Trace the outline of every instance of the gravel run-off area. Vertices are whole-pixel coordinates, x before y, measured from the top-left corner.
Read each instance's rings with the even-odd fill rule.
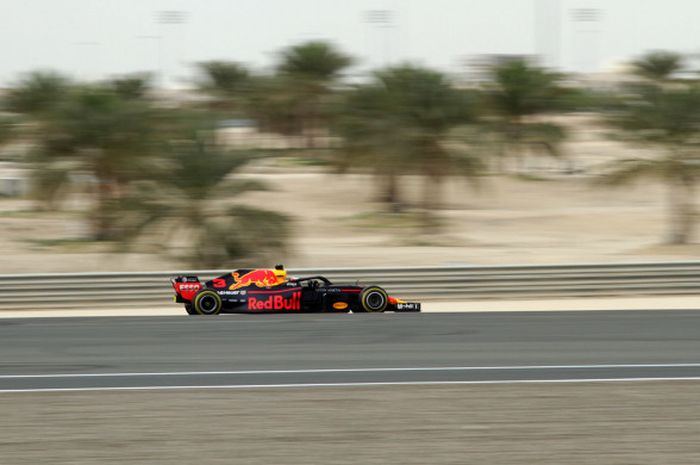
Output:
[[[0,393],[0,454],[2,465],[143,463],[168,465],[191,464],[388,464],[567,464],[635,464],[684,465],[700,463],[700,405],[697,401],[700,383],[688,381],[640,382],[455,386],[393,386],[274,389],[35,393]]]

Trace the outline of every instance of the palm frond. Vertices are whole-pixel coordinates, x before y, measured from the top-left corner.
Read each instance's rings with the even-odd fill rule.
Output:
[[[311,41],[292,46],[284,50],[281,54],[281,58],[278,68],[279,71],[295,76],[323,81],[327,81],[332,79],[338,75],[338,73],[347,67],[353,62],[352,58],[344,54],[335,48],[332,44],[322,41]]]
[[[668,79],[678,72],[682,70],[684,66],[682,56],[674,52],[662,51],[651,51],[640,58],[632,62],[632,64],[637,74],[651,80],[661,81]]]

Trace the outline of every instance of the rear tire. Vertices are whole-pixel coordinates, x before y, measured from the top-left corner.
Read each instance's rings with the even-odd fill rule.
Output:
[[[194,309],[192,303],[185,303],[184,307],[188,315],[196,315],[197,313]]]
[[[382,288],[378,286],[368,286],[362,290],[359,297],[360,303],[360,312],[377,313],[381,313],[385,311],[388,305],[388,301],[389,301],[387,292]]]
[[[210,289],[201,289],[195,296],[193,300],[193,307],[196,313],[200,315],[215,315],[219,314],[222,308],[222,300],[218,293]]]

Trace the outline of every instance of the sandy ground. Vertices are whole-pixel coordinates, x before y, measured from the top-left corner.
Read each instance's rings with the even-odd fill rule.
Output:
[[[488,264],[637,261],[700,259],[700,245],[673,247],[659,245],[665,230],[665,193],[661,187],[647,184],[638,187],[612,191],[592,187],[587,179],[575,177],[550,181],[529,181],[503,177],[486,178],[481,191],[474,191],[461,179],[452,179],[445,187],[445,207],[437,213],[447,224],[441,234],[425,236],[411,219],[394,220],[377,213],[383,206],[374,202],[370,178],[362,175],[339,176],[322,173],[255,175],[276,187],[276,191],[246,195],[244,199],[249,205],[268,206],[292,216],[295,232],[287,254],[278,259],[290,267]],[[82,271],[157,270],[182,268],[183,263],[154,254],[116,254],[106,245],[77,241],[86,231],[84,221],[79,213],[35,213],[27,200],[0,200],[0,251],[3,257],[0,273]],[[406,178],[402,184],[404,195],[411,202],[418,201],[421,179]]]
[[[695,296],[657,296],[651,297],[628,298],[624,297],[527,300],[484,300],[462,301],[430,301],[422,303],[422,311],[430,313],[439,312],[481,312],[584,311],[627,310],[700,310],[700,299]],[[73,317],[134,316],[159,316],[186,315],[181,305],[172,304],[165,306],[134,308],[91,308],[24,310],[7,310],[0,312],[0,318]]]
[[[697,382],[669,382],[542,384],[535,385],[437,386],[247,390],[230,391],[33,393],[0,394],[0,455],[3,465],[140,463],[169,465],[188,464],[328,464],[508,464],[576,465],[631,464],[686,465],[700,462],[700,405],[697,401]]]

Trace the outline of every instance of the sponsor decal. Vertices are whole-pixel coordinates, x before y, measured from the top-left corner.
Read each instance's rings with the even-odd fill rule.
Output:
[[[336,302],[331,306],[335,309],[339,310],[343,310],[347,308],[348,306],[349,305],[345,302]]]
[[[247,308],[250,310],[276,310],[299,311],[300,309],[301,292],[293,292],[288,298],[283,295],[271,295],[259,298],[255,297],[249,297],[247,301]]]
[[[178,285],[178,289],[181,291],[191,291],[200,289],[201,285],[200,283],[188,284],[182,283]]]
[[[187,300],[191,300],[197,292],[202,288],[202,284],[198,282],[194,283],[177,283],[176,291],[183,299]]]
[[[235,282],[229,286],[229,290],[233,290],[252,285],[259,287],[265,287],[274,286],[279,284],[283,281],[277,276],[273,270],[256,270],[243,274],[241,277],[238,272],[233,272],[232,276]]]
[[[222,291],[217,291],[218,294],[223,296],[238,295],[240,291],[232,291],[220,290]]]
[[[416,303],[398,303],[396,306],[397,310],[420,310],[420,304]]]

